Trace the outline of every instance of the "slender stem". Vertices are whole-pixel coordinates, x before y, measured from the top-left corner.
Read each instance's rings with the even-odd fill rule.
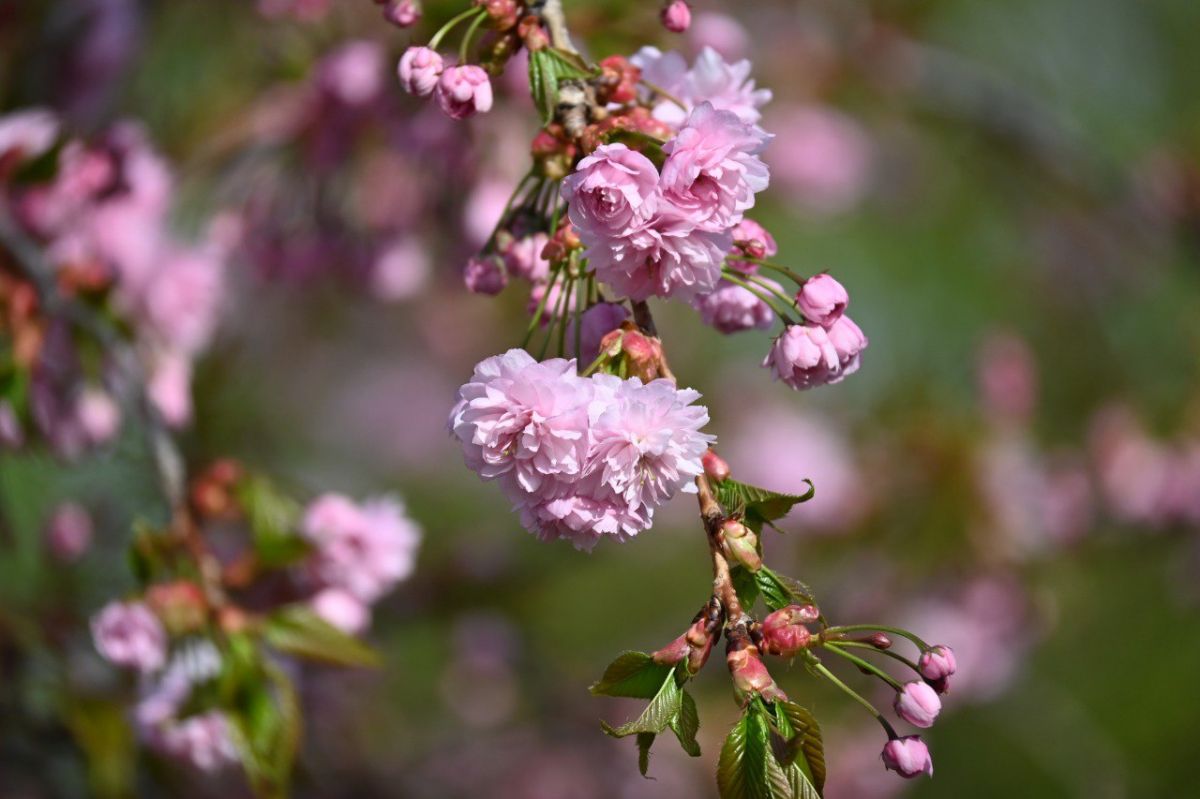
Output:
[[[889,649],[880,649],[870,644],[857,641],[839,640],[835,643],[842,648],[855,648],[869,650],[891,658],[902,663],[915,671],[919,671],[917,664],[904,656]]]
[[[793,324],[794,320],[786,312],[779,309],[769,295],[763,294],[761,289],[753,285],[730,273],[733,270],[726,270],[723,275],[724,279],[749,291],[762,301],[782,320],[787,324]]]
[[[501,216],[499,221],[493,229],[488,239],[483,248],[483,253],[490,251],[498,234],[510,220],[511,213],[518,200],[523,191],[530,181],[534,179],[534,174],[530,170],[521,180],[507,202]]]
[[[862,706],[875,717],[888,733],[889,737],[893,739],[898,737],[893,727],[871,702],[852,689],[841,680],[814,656],[809,653],[807,662],[810,666]]]
[[[459,56],[459,65],[467,63],[470,45],[474,37],[477,30],[487,17],[486,13],[480,13],[473,21],[467,30],[460,45]]]
[[[574,354],[576,359],[582,358],[582,317],[587,307],[587,281],[581,277],[577,282],[576,302],[573,310],[574,334]]]
[[[889,633],[903,637],[911,641],[920,649],[924,651],[930,648],[922,639],[909,631],[900,628],[871,624],[859,624],[857,625],[842,625],[828,628],[825,634],[830,634],[850,632],[882,632]]]
[[[565,267],[561,267],[558,269],[552,270],[544,293],[528,326],[522,341],[522,349],[526,348],[529,344],[534,332],[537,328],[541,319],[548,299],[550,295],[550,291]]]
[[[662,87],[642,78],[640,82],[654,93],[659,95],[686,111],[687,107],[682,100]]]
[[[485,15],[486,11],[481,7],[477,6],[474,6],[453,17],[439,29],[429,41],[427,46],[431,49],[436,50],[444,37],[456,26],[461,22],[474,14]]]
[[[782,290],[772,285],[759,276],[753,275],[746,275],[745,279],[754,284],[768,291],[786,303],[786,307],[795,309],[795,298],[782,292]]]
[[[886,682],[892,687],[897,690],[902,690],[902,684],[884,671],[878,667],[866,660],[843,650],[836,644],[831,642],[827,642],[824,648],[829,651],[849,660],[861,668],[873,674]]]
[[[771,270],[783,275],[799,285],[802,285],[807,279],[785,266],[773,263],[765,260],[742,255],[737,258],[738,261],[745,261]]]

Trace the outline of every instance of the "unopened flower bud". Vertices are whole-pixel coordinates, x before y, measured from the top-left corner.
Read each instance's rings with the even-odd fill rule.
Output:
[[[675,33],[685,32],[691,25],[691,8],[685,0],[672,0],[661,10],[660,17],[663,26],[669,31]]]
[[[478,65],[460,65],[445,69],[438,80],[435,90],[435,98],[440,108],[453,119],[462,120],[475,114],[489,112],[493,102],[493,91],[487,73]]]
[[[663,355],[661,344],[657,338],[649,337],[637,331],[626,330],[622,339],[622,350],[628,362],[628,371],[630,375],[637,376],[645,382],[649,382],[659,376]]]
[[[52,555],[59,561],[68,562],[75,561],[89,549],[93,538],[93,527],[91,517],[83,507],[71,502],[67,502],[58,506],[54,511],[46,527],[46,539]]]
[[[716,636],[710,636],[704,645],[697,646],[693,646],[689,655],[687,662],[689,673],[694,674],[698,673],[704,666],[711,652],[716,640]]]
[[[757,549],[758,539],[754,532],[735,519],[729,519],[723,524],[722,531],[726,552],[731,559],[753,572],[757,572],[762,566],[762,559]]]
[[[822,273],[809,278],[801,287],[796,297],[796,305],[807,321],[828,329],[841,318],[849,301],[848,293],[838,281],[828,274]]]
[[[444,63],[440,54],[427,47],[410,47],[403,53],[398,66],[398,76],[403,87],[411,94],[422,97],[428,96],[434,92],[444,68]]]
[[[918,735],[896,738],[888,741],[883,750],[881,756],[886,768],[894,771],[904,778],[913,778],[923,773],[929,776],[933,774],[932,762],[927,746]]]
[[[598,101],[622,105],[633,102],[637,99],[637,86],[641,76],[641,70],[622,55],[612,55],[599,62],[602,73],[598,90]]]
[[[941,702],[936,691],[923,681],[912,681],[904,685],[901,690],[897,692],[894,704],[894,709],[900,717],[917,727],[926,728],[932,726],[941,708]]]
[[[935,645],[921,655],[918,662],[918,670],[923,677],[931,681],[945,680],[956,672],[956,659],[951,648],[944,645]]]
[[[516,0],[477,0],[476,4],[484,8],[489,18],[492,27],[502,31],[511,29],[518,24],[518,15],[520,7]]]
[[[419,21],[422,11],[419,0],[387,0],[383,9],[383,15],[384,19],[400,28],[407,28],[413,26]]]
[[[153,585],[146,592],[145,599],[146,603],[160,619],[167,630],[175,636],[197,631],[203,627],[207,617],[207,605],[203,592],[195,583],[184,580]]]
[[[651,657],[654,662],[663,665],[675,665],[687,658],[691,651],[691,647],[685,634],[678,637],[668,645],[652,653]]]
[[[538,17],[534,15],[528,15],[520,20],[517,27],[518,34],[526,47],[531,53],[544,49],[550,45],[550,41],[548,35],[542,26]]]
[[[869,645],[880,650],[886,650],[890,648],[892,644],[891,638],[887,635],[881,632],[877,632],[854,640]]]
[[[489,295],[493,296],[500,293],[508,282],[508,276],[502,259],[497,256],[486,256],[484,257],[473,257],[469,259],[463,273],[464,284],[470,293]]]
[[[727,462],[713,451],[710,449],[704,453],[701,460],[705,473],[709,480],[715,483],[719,483],[730,478],[731,470]]]
[[[779,700],[786,701],[787,697],[776,685],[755,647],[747,641],[732,639],[727,649],[727,664],[733,681],[735,693],[740,705],[745,706],[756,694],[767,700],[774,701]]]
[[[763,620],[762,627],[764,645],[767,653],[788,657],[792,656],[807,648],[811,642],[811,632],[803,625],[816,619],[818,614],[815,607],[811,605],[791,605],[771,613]]]

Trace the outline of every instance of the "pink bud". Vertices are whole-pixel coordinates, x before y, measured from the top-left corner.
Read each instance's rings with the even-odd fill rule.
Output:
[[[654,662],[663,665],[674,665],[688,657],[691,651],[691,646],[685,634],[678,637],[668,645],[652,653],[651,657]]]
[[[932,726],[941,708],[941,702],[936,691],[925,682],[914,681],[905,684],[901,690],[897,692],[894,704],[894,709],[900,717],[917,727],[926,728]]]
[[[469,291],[476,294],[495,295],[501,292],[507,283],[508,277],[502,259],[496,256],[474,257],[469,259],[463,273],[464,284]]]
[[[751,645],[746,647],[733,649],[727,653],[727,663],[739,702],[744,705],[755,695],[760,695],[765,699],[786,701],[787,697],[777,686],[755,648]]]
[[[409,47],[399,60],[398,71],[399,79],[405,90],[414,95],[424,97],[433,93],[443,72],[443,58],[435,51],[426,47]]]
[[[929,680],[943,680],[956,672],[956,660],[953,652],[950,647],[943,645],[935,645],[921,655],[918,664],[918,669],[921,675]]]
[[[60,505],[55,509],[46,527],[46,538],[53,556],[60,561],[69,562],[76,560],[89,549],[93,536],[93,526],[91,518],[85,509],[74,503],[68,502]]]
[[[484,113],[491,109],[493,99],[492,88],[487,74],[481,67],[473,65],[449,67],[443,71],[435,89],[435,98],[444,112],[453,119],[464,119],[476,113]]]
[[[927,747],[920,737],[914,735],[889,740],[883,749],[881,756],[886,768],[894,771],[905,778],[913,778],[923,773],[929,776],[933,774],[932,761]]]
[[[422,11],[420,3],[416,0],[387,0],[383,10],[384,19],[400,28],[405,28],[413,26],[419,21]]]
[[[310,600],[313,611],[326,622],[348,634],[355,635],[362,633],[370,623],[370,612],[366,604],[352,593],[336,588],[327,588],[318,593]]]
[[[662,10],[660,16],[662,23],[667,30],[674,33],[683,33],[689,28],[691,21],[691,8],[685,0],[671,0]]]
[[[731,476],[731,469],[726,461],[710,449],[705,452],[701,459],[702,464],[706,475],[711,481],[719,483],[727,479]]]
[[[803,624],[816,620],[820,613],[814,605],[791,605],[771,613],[763,620],[762,627],[764,646],[768,653],[787,657],[794,655],[809,646],[811,642],[811,633]]]
[[[112,439],[117,432],[120,424],[121,415],[119,407],[109,394],[100,389],[88,388],[81,393],[76,403],[75,414],[81,429],[89,442],[96,446]]]
[[[857,371],[860,365],[860,353],[868,346],[868,339],[859,327],[847,316],[843,315],[834,322],[828,330],[828,339],[837,355],[839,366],[839,374],[829,382],[834,383]]]
[[[829,274],[822,273],[808,279],[802,286],[796,297],[797,306],[808,322],[822,326],[828,330],[842,315],[849,301],[848,294],[843,286]]]

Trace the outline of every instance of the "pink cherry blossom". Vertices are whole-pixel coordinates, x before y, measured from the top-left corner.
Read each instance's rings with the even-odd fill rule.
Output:
[[[607,284],[620,295],[636,300],[644,300],[652,296],[670,297],[686,301],[699,294],[711,292],[719,282],[723,260],[732,245],[732,235],[699,229],[694,222],[672,207],[654,215],[649,221],[626,237],[615,239],[589,248],[586,252],[590,267],[601,281]]]
[[[499,294],[507,284],[508,276],[503,260],[498,256],[476,256],[469,259],[463,271],[463,282],[468,291],[475,294],[492,295]]]
[[[539,363],[524,351],[513,349],[502,355],[489,358],[478,364],[471,380],[460,389],[458,402],[451,414],[450,428],[461,443],[467,464],[486,480],[510,474],[522,490],[536,493],[548,478],[577,475],[582,471],[587,451],[588,404],[593,400],[589,383],[575,379],[575,362],[557,359]]]
[[[735,256],[745,255],[759,259],[769,259],[778,253],[778,246],[772,235],[764,227],[754,220],[744,218],[731,230],[734,243],[730,255]],[[729,267],[750,274],[756,274],[760,266],[755,263],[730,256],[726,262]]]
[[[324,58],[318,66],[318,82],[322,89],[330,96],[347,106],[362,106],[375,99],[382,91],[385,55],[382,47],[376,42],[368,40],[356,40],[345,43]]]
[[[663,99],[652,108],[654,117],[675,127],[681,125],[693,107],[707,101],[717,109],[731,111],[746,123],[757,123],[762,116],[758,109],[771,100],[770,90],[755,88],[755,83],[749,76],[753,65],[746,59],[728,64],[715,49],[705,46],[690,69],[681,55],[674,52],[664,53],[653,47],[644,47],[629,60],[642,70],[645,79],[666,90],[683,103],[682,110],[675,102]]]
[[[0,158],[13,157],[20,161],[33,159],[50,149],[59,135],[60,124],[57,116],[52,110],[41,108],[30,108],[0,116]]]
[[[343,589],[364,602],[373,602],[410,574],[414,566],[416,549],[421,537],[420,529],[405,513],[403,504],[393,497],[381,497],[358,504],[343,495],[330,493],[321,496],[307,507],[301,527],[302,533],[313,544],[312,571],[324,586]]]
[[[337,588],[327,588],[317,593],[310,601],[313,610],[317,615],[330,624],[348,634],[355,635],[362,633],[370,623],[370,610],[364,601],[351,592]]]
[[[416,237],[406,236],[392,241],[384,246],[374,261],[370,281],[373,294],[381,300],[390,301],[408,300],[418,295],[428,284],[432,270],[430,255],[427,246]]]
[[[695,490],[692,480],[703,472],[701,457],[716,437],[700,432],[708,420],[707,408],[691,404],[701,396],[691,389],[679,389],[669,380],[655,380],[645,384],[635,378],[623,381],[604,374],[592,378],[613,396],[592,426],[592,445],[588,458],[587,474],[595,474],[632,508],[653,508],[671,498],[678,491],[690,492]]]
[[[741,221],[743,213],[754,205],[754,194],[766,188],[769,178],[768,168],[759,156],[771,137],[756,126],[744,122],[734,113],[717,109],[708,103],[701,103],[689,114],[677,136],[662,147],[668,156],[663,166],[660,185],[664,198],[696,224],[715,231],[725,231]]]
[[[868,340],[859,327],[848,316],[842,315],[828,328],[828,339],[837,354],[838,362],[838,373],[827,382],[836,383],[859,370],[861,352],[868,346]]]
[[[398,27],[405,28],[415,25],[421,18],[422,10],[419,0],[387,0],[384,4],[383,15],[387,21]]]
[[[144,603],[114,601],[105,606],[91,621],[91,631],[96,648],[104,658],[115,665],[135,669],[141,672],[152,672],[162,668],[166,661],[167,649],[167,635],[159,620]]]
[[[928,683],[921,681],[912,681],[904,685],[901,690],[897,692],[894,703],[894,708],[899,716],[915,726],[922,728],[927,728],[932,726],[941,709],[941,701],[936,691]]]
[[[545,232],[537,232],[512,241],[502,253],[509,273],[535,283],[543,282],[548,278],[550,264],[543,255],[543,251],[549,239]]]
[[[754,329],[767,330],[773,325],[776,316],[773,310],[758,296],[747,289],[724,280],[722,280],[713,292],[696,297],[692,301],[692,306],[699,312],[704,323],[725,334]],[[764,282],[769,283],[782,291],[782,287],[766,278],[760,278]]]
[[[461,65],[447,68],[442,72],[434,91],[436,100],[440,108],[451,118],[461,120],[478,113],[484,113],[490,110],[493,102],[493,93],[488,75],[482,68],[475,65]]]
[[[620,143],[601,145],[590,155],[580,161],[575,171],[563,181],[562,196],[568,204],[570,220],[581,240],[587,247],[604,247],[613,239],[627,236],[647,220],[655,208],[659,175],[653,163],[644,155]]]
[[[192,364],[187,356],[175,351],[165,351],[154,356],[147,384],[147,394],[152,404],[168,426],[178,428],[185,426],[190,422],[192,414],[191,384]]]
[[[91,546],[94,531],[91,517],[83,507],[73,502],[65,502],[56,507],[46,526],[45,536],[51,552],[56,559],[65,562],[72,562],[79,559]]]

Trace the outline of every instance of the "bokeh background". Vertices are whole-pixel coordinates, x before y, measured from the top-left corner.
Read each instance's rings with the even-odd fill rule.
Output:
[[[1200,6],[1191,0],[696,1],[693,30],[675,37],[658,26],[655,2],[566,0],[572,29],[591,54],[631,53],[644,44],[752,58],[756,80],[776,93],[766,113],[773,183],[756,215],[777,237],[783,261],[804,274],[829,269],[851,290],[853,315],[871,339],[861,372],[839,385],[796,395],[758,367],[769,341],[756,333],[720,337],[686,308],[655,307],[675,373],[706,396],[721,451],[740,478],[784,491],[811,477],[818,493],[765,542],[773,566],[808,581],[833,619],[899,621],[958,651],[961,675],[930,740],[936,777],[907,783],[882,770],[880,731],[860,710],[795,667],[777,675],[786,691],[815,711],[826,729],[831,797],[1181,797],[1195,792],[1200,602]],[[122,118],[138,118],[177,170],[182,230],[221,210],[245,222],[218,341],[198,367],[195,422],[182,441],[190,463],[229,455],[273,472],[296,492],[399,493],[425,531],[416,574],[377,608],[370,636],[387,665],[371,673],[308,669],[299,675],[308,718],[296,796],[566,799],[714,796],[715,755],[737,712],[718,662],[696,681],[704,756],[692,761],[662,739],[642,780],[632,742],[603,737],[596,720],[622,721],[637,704],[590,697],[585,688],[621,649],[654,649],[678,634],[707,594],[708,563],[690,498],[678,497],[653,530],[627,545],[601,545],[589,556],[524,534],[494,487],[476,481],[443,430],[453,391],[479,359],[519,343],[529,295],[515,284],[496,300],[464,292],[459,269],[486,234],[524,165],[534,120],[516,68],[495,111],[460,124],[401,94],[392,70],[401,51],[462,4],[431,0],[416,32],[391,28],[368,0],[21,0],[0,4],[0,109],[53,105],[83,134]],[[0,453],[0,797],[242,796],[238,777],[202,778],[138,751],[122,719],[129,689],[92,651],[85,618],[132,584],[123,553],[134,517],[161,511],[137,430],[80,464]],[[54,559],[46,542],[47,521],[64,500],[86,508],[95,529],[90,551],[69,565]]]

